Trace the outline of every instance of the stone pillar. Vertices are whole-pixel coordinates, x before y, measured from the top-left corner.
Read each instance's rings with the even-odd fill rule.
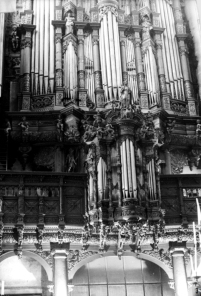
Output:
[[[78,30],[77,34],[78,40],[78,78],[79,96],[79,106],[82,107],[87,107],[87,91],[85,88],[85,70],[84,51],[84,38],[83,27],[79,27]]]
[[[175,285],[175,290],[176,296],[188,296],[188,289],[186,273],[184,258],[184,255],[186,247],[186,242],[170,242],[170,251],[172,255],[173,266],[173,270]]]
[[[154,28],[155,36],[155,42],[157,61],[158,71],[160,87],[161,94],[162,100],[162,105],[165,110],[170,110],[170,97],[171,95],[167,93],[167,89],[166,82],[164,65],[162,51],[162,42],[161,35],[164,31],[164,28]]]
[[[35,25],[27,24],[23,24],[21,27],[22,31],[24,35],[23,48],[23,56],[22,58],[24,62],[22,72],[23,70],[22,86],[21,91],[22,89],[22,102],[21,111],[29,111],[30,109],[30,98],[31,94],[30,89],[30,81],[31,61],[31,50],[32,36],[32,32],[35,28]]]
[[[148,100],[148,94],[146,90],[145,79],[145,75],[143,69],[142,59],[141,48],[141,40],[140,35],[141,27],[139,26],[134,26],[134,42],[135,48],[136,64],[137,76],[138,86],[140,97],[140,104],[142,109],[149,109]]]
[[[96,25],[98,26],[93,26],[93,34],[92,32],[93,40],[93,47],[94,65],[95,84],[96,108],[104,108],[105,101],[104,98],[104,91],[102,85],[102,77],[100,60],[99,43],[99,30],[100,24]]]
[[[55,71],[55,79],[56,85],[55,89],[56,93],[55,107],[54,108],[55,110],[59,110],[63,108],[64,89],[63,86],[63,79],[62,60],[62,29],[66,23],[63,21],[55,20],[57,21],[52,21],[52,24],[55,28],[55,37],[56,47],[56,51],[55,55],[56,55],[55,59],[56,63]]]
[[[64,243],[60,244],[56,243],[51,243],[51,250],[54,260],[54,296],[68,296],[68,274],[67,261],[67,257],[69,249],[69,243]]]
[[[184,79],[184,85],[185,93],[188,103],[189,110],[190,116],[196,116],[197,112],[196,111],[196,107],[195,100],[193,92],[189,70],[188,63],[187,50],[187,46],[185,42],[186,39],[188,35],[186,34],[186,30],[182,15],[181,6],[180,0],[175,0],[173,1],[174,15],[176,25],[176,29],[178,42],[180,57],[181,61],[182,71]]]

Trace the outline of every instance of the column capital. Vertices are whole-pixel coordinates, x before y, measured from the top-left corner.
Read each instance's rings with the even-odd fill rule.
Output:
[[[172,241],[174,242],[169,242],[170,252],[172,255],[172,256],[176,257],[180,256],[184,256],[184,254],[186,251],[186,242],[182,242]]]
[[[61,243],[63,244],[56,243],[52,243],[51,241],[50,246],[51,250],[51,254],[53,255],[55,259],[64,258],[66,258],[68,256],[69,252],[70,245],[69,241],[68,243]]]

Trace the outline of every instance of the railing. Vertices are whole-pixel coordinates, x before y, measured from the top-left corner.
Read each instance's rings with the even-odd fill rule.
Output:
[[[167,224],[183,224],[181,223],[187,224],[197,220],[197,214],[196,197],[201,204],[201,177],[198,175],[165,175],[160,177],[161,183],[161,191],[162,207],[166,212],[165,218]]]
[[[35,224],[39,223],[42,214],[44,217],[44,223],[47,224],[58,225],[60,216],[63,215],[64,219],[67,224],[83,224],[83,215],[85,211],[85,198],[86,178],[86,174],[66,173],[32,172],[20,172],[0,171],[0,211],[3,215],[3,224],[16,224],[19,215],[23,216],[23,222],[26,224]]]

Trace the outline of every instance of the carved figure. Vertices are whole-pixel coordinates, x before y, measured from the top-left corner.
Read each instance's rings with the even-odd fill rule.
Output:
[[[110,124],[106,124],[106,129],[105,127],[106,133],[108,138],[112,138],[111,139],[115,137],[114,127]]]
[[[93,166],[93,161],[94,157],[93,156],[93,152],[92,148],[89,148],[89,149],[86,160],[85,159],[85,164],[88,168],[92,166]]]
[[[13,26],[13,29],[11,37],[12,50],[15,52],[19,49],[19,37],[17,35],[17,27],[15,26]]]
[[[66,34],[73,33],[73,29],[74,23],[75,18],[73,16],[72,18],[72,13],[70,10],[67,14],[66,18],[65,16],[66,24]]]
[[[75,142],[79,141],[80,133],[78,130],[77,126],[72,125],[65,131],[64,135],[65,134],[66,137],[67,135],[68,140],[72,142],[74,142],[75,140]]]
[[[11,125],[9,120],[7,120],[6,123],[5,132],[7,135],[8,136],[11,130]]]
[[[0,214],[2,212],[3,202],[2,198],[0,198]]]
[[[69,150],[69,152],[66,158],[66,171],[69,172],[74,172],[77,164],[76,160],[74,156],[74,151],[71,147]]]
[[[126,109],[130,109],[131,103],[130,95],[129,92],[129,88],[126,86],[122,86],[121,89],[120,105],[120,108]]]
[[[22,130],[22,132],[28,132],[29,130],[29,125],[27,121],[26,122],[26,117],[22,117],[22,121],[18,124],[21,128]]]
[[[27,142],[28,141],[29,131],[29,124],[26,120],[26,117],[22,117],[22,121],[18,124],[21,128],[22,134],[22,140],[23,142]]]
[[[60,114],[57,120],[57,125],[58,139],[61,143],[62,140],[63,130],[63,124],[62,119]]]
[[[201,127],[200,120],[197,120],[196,134],[196,137],[199,138],[201,137]]]

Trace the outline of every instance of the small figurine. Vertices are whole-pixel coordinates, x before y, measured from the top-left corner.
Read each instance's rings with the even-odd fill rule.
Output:
[[[29,125],[27,121],[26,122],[26,117],[22,117],[22,121],[18,124],[21,128],[22,130],[22,132],[27,133],[29,130]]]
[[[13,29],[11,37],[12,48],[13,52],[16,52],[19,48],[19,37],[17,35],[17,27],[15,26],[13,26]]]
[[[196,137],[199,138],[200,138],[201,134],[201,127],[200,120],[197,120],[197,124],[196,133]]]
[[[61,143],[62,140],[63,130],[63,124],[62,119],[60,114],[57,120],[57,125],[58,139]]]
[[[77,164],[76,160],[78,160],[74,158],[74,151],[71,147],[69,150],[69,153],[66,158],[66,171],[69,172],[74,172]]]

